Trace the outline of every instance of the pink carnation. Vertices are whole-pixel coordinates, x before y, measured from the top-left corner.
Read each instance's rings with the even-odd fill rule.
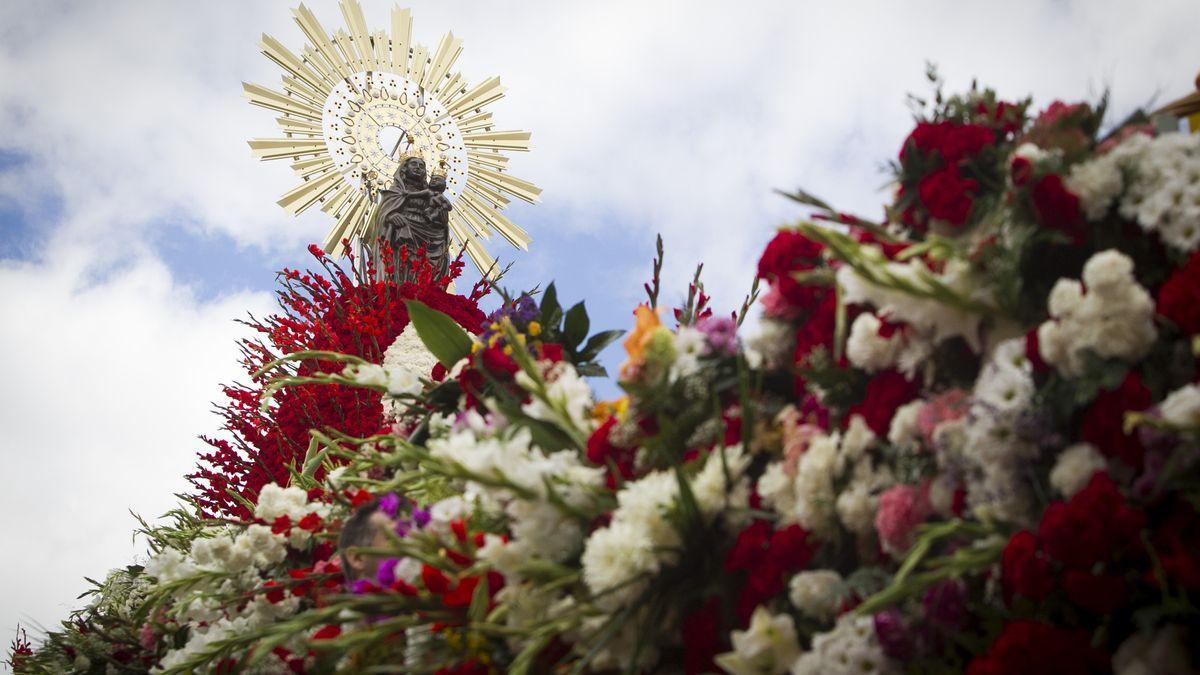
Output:
[[[967,414],[969,406],[969,395],[964,389],[951,389],[932,398],[918,410],[917,426],[927,446],[933,446],[933,434],[937,427],[944,422],[960,419]]]
[[[897,485],[882,493],[879,498],[875,526],[885,550],[894,554],[902,553],[911,546],[914,529],[924,521],[931,511],[928,496],[928,483],[918,487],[903,485]]]

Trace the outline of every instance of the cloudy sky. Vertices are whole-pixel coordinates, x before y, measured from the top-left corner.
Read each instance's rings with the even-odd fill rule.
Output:
[[[291,219],[273,203],[293,182],[287,166],[254,162],[244,139],[276,134],[270,113],[245,103],[241,80],[276,86],[280,73],[255,47],[262,31],[297,49],[303,41],[284,2],[108,2],[0,3],[0,344],[0,524],[0,639],[8,641],[16,624],[52,625],[65,616],[85,581],[138,555],[129,509],[152,517],[170,508],[200,446],[197,436],[217,429],[208,404],[237,373],[234,341],[244,333],[234,319],[271,310],[274,272],[284,265],[306,265],[305,245],[321,238],[328,223],[319,211]],[[883,162],[893,155],[911,124],[905,93],[926,93],[925,62],[938,63],[950,89],[965,89],[974,77],[1010,98],[1092,100],[1111,87],[1114,116],[1185,93],[1200,67],[1200,3],[1190,0],[1134,2],[679,3],[457,2],[413,2],[416,38],[430,45],[448,28],[466,41],[459,67],[472,82],[498,73],[510,93],[495,109],[499,125],[533,130],[535,151],[512,161],[514,172],[544,187],[543,204],[509,211],[536,238],[530,253],[500,256],[516,263],[507,285],[517,289],[556,279],[564,299],[587,298],[596,327],[628,327],[659,232],[667,241],[667,299],[681,298],[692,266],[701,260],[718,308],[735,307],[749,285],[751,265],[774,227],[798,213],[770,190],[801,185],[852,211],[878,215]],[[317,0],[310,5],[329,30],[341,26],[335,0]],[[391,0],[364,3],[369,24],[384,26]]]

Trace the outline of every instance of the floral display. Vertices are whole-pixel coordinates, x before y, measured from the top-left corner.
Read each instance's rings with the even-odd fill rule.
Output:
[[[245,344],[252,386],[230,388],[224,419],[238,443],[217,442],[194,480],[199,491],[163,524],[143,526],[150,558],[107,575],[85,606],[37,646],[22,638],[9,657],[17,672],[87,672],[768,673],[1180,674],[1200,671],[1200,610],[1191,598],[1200,585],[1200,136],[1167,131],[1140,115],[1106,128],[1103,104],[1054,102],[1040,110],[976,89],[924,105],[893,166],[896,188],[880,222],[837,211],[809,193],[792,194],[813,216],[775,232],[760,258],[750,295],[739,312],[716,311],[697,274],[680,308],[659,305],[661,249],[630,330],[593,333],[583,302],[564,308],[552,283],[540,293],[511,294],[493,284],[500,306],[488,316],[476,308],[483,286],[463,299],[434,277],[399,288],[368,276],[284,274],[283,315],[255,325],[271,342]],[[597,401],[586,378],[603,375],[599,352],[619,340],[627,357],[616,375],[623,397]]]

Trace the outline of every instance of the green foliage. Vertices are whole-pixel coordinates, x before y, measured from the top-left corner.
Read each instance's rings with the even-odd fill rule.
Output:
[[[444,367],[449,368],[470,354],[472,341],[469,335],[450,317],[416,300],[406,300],[406,305],[411,323],[428,350],[433,354]]]

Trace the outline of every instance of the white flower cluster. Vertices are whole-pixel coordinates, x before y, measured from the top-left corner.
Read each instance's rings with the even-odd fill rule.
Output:
[[[1130,362],[1143,358],[1158,336],[1154,324],[1154,303],[1148,292],[1138,284],[1134,277],[1132,260],[1116,250],[1107,250],[1093,255],[1083,267],[1082,281],[1059,279],[1049,295],[1048,308],[1051,319],[1038,328],[1039,347],[1042,358],[1066,376],[1080,376],[1085,368],[1084,354],[1089,351],[1103,358],[1116,358]]]
[[[764,502],[780,514],[784,523],[796,522],[808,530],[826,537],[834,534],[839,522],[852,532],[862,536],[873,534],[878,494],[894,483],[894,478],[886,466],[875,466],[865,450],[877,440],[862,418],[855,415],[844,433],[816,434],[791,469],[787,460],[773,463],[767,466],[757,485],[758,491]],[[849,482],[839,495],[835,486],[848,475]]]
[[[422,386],[419,375],[407,366],[398,366],[386,367],[380,364],[350,364],[343,370],[343,375],[362,385],[381,387],[386,387],[389,396],[397,397],[407,395],[414,395],[421,392]]]
[[[542,374],[546,389],[544,399],[538,391],[537,385],[529,375],[522,370],[516,374],[516,382],[531,395],[531,401],[522,407],[523,412],[536,419],[547,421],[560,421],[562,412],[576,429],[585,432],[591,432],[589,414],[593,406],[593,402],[591,389],[570,363],[563,361],[550,365],[543,361],[536,365],[545,369]]]
[[[632,602],[647,586],[663,564],[677,562],[681,538],[669,515],[677,503],[679,492],[678,478],[673,471],[654,471],[639,480],[626,483],[617,494],[618,506],[613,512],[609,526],[597,530],[588,538],[581,561],[584,580],[591,592],[599,596],[597,602],[602,608],[611,611]],[[726,509],[744,508],[749,498],[748,483],[742,477],[751,459],[739,444],[711,452],[699,474],[688,481],[702,516],[710,520]]]
[[[756,331],[749,336],[746,342],[745,355],[749,366],[756,369],[765,368],[776,368],[787,363],[795,347],[794,329],[788,323],[764,317],[758,324]]]
[[[979,348],[979,328],[982,318],[979,313],[967,311],[938,300],[918,297],[901,290],[877,285],[861,275],[850,266],[844,266],[837,271],[837,281],[843,292],[842,299],[846,304],[864,303],[876,307],[878,316],[892,322],[908,324],[909,332],[904,339],[910,344],[895,353],[897,363],[910,363],[914,368],[919,358],[920,350],[928,349],[946,339],[961,337],[978,352]],[[887,274],[916,287],[929,288],[926,278],[933,278],[960,297],[980,299],[981,286],[967,262],[955,259],[947,261],[940,273],[932,272],[919,257],[903,262],[886,261],[875,246],[864,246],[862,250],[877,257],[873,264]]]
[[[698,329],[688,326],[681,326],[673,336],[673,340],[676,356],[669,373],[671,379],[676,380],[694,374],[699,371],[699,359],[708,353],[707,337]]]
[[[1068,188],[1079,196],[1087,217],[1092,220],[1102,219],[1115,203],[1123,218],[1135,221],[1146,231],[1157,232],[1167,244],[1183,252],[1195,251],[1200,244],[1200,136],[1180,133],[1167,133],[1154,138],[1141,134],[1133,134],[1108,153],[1074,167],[1066,183]]]
[[[811,650],[801,655],[792,666],[792,675],[860,675],[867,673],[874,675],[888,675],[902,672],[900,666],[884,654],[876,636],[872,617],[848,613],[841,616],[831,631],[814,635]]]
[[[1014,434],[1016,421],[1030,406],[1035,387],[1032,377],[1032,365],[1026,357],[1023,338],[1015,338],[997,343],[981,369],[973,390],[969,412],[965,417],[941,423],[932,431],[936,454],[941,473],[931,486],[931,502],[935,509],[944,514],[949,510],[954,482],[965,481],[968,504],[977,517],[1024,522],[1031,516],[1034,502],[1022,469],[1038,454],[1038,447]]]
[[[392,373],[410,372],[414,376],[428,376],[438,361],[436,357],[431,353],[417,334],[415,328],[409,323],[385,351],[382,365],[385,371]],[[393,398],[384,400],[385,413],[392,418],[399,417],[407,406]],[[408,376],[401,373],[396,383],[402,389],[411,384],[402,380]],[[412,393],[420,392],[419,381],[418,388]]]
[[[772,615],[763,605],[754,610],[747,630],[735,630],[730,634],[733,651],[717,655],[714,661],[730,675],[757,675],[786,673],[800,654],[800,649],[792,617],[786,614]]]
[[[260,491],[255,509],[255,517],[272,524],[281,516],[287,516],[294,526],[310,514],[314,514],[324,520],[328,518],[332,506],[322,502],[308,502],[306,490],[293,486],[284,488],[274,483],[268,483]],[[301,548],[310,541],[312,533],[300,527],[293,527],[287,541],[295,548]]]
[[[294,614],[299,609],[300,599],[289,594],[278,602],[271,603],[260,591],[265,574],[269,577],[286,558],[289,539],[260,524],[253,524],[245,528],[220,528],[194,539],[188,552],[168,547],[151,558],[145,566],[145,573],[161,586],[188,579],[173,595],[172,617],[188,627],[188,641],[182,647],[168,651],[157,668],[164,670],[180,667],[226,638],[255,631]],[[308,505],[304,490],[267,484],[260,493],[255,515],[269,522],[286,515],[295,522],[313,513],[323,517],[328,515],[328,504]],[[260,672],[287,672],[285,663],[273,657],[267,660]],[[221,600],[234,596],[252,596],[246,603],[230,603]],[[294,527],[293,532],[301,531],[305,543],[312,534]]]
[[[479,505],[493,512],[501,512],[509,518],[512,540],[507,546],[510,556],[546,558],[558,562],[567,559],[582,543],[583,531],[575,519],[566,515],[553,501],[559,500],[574,509],[585,506],[603,485],[603,470],[584,466],[576,453],[568,451],[547,453],[533,444],[530,430],[504,426],[500,417],[490,416],[486,419],[472,410],[443,437],[430,439],[427,447],[435,458],[452,461],[487,482],[467,480],[467,493],[478,496]],[[513,487],[491,485],[494,480]]]

